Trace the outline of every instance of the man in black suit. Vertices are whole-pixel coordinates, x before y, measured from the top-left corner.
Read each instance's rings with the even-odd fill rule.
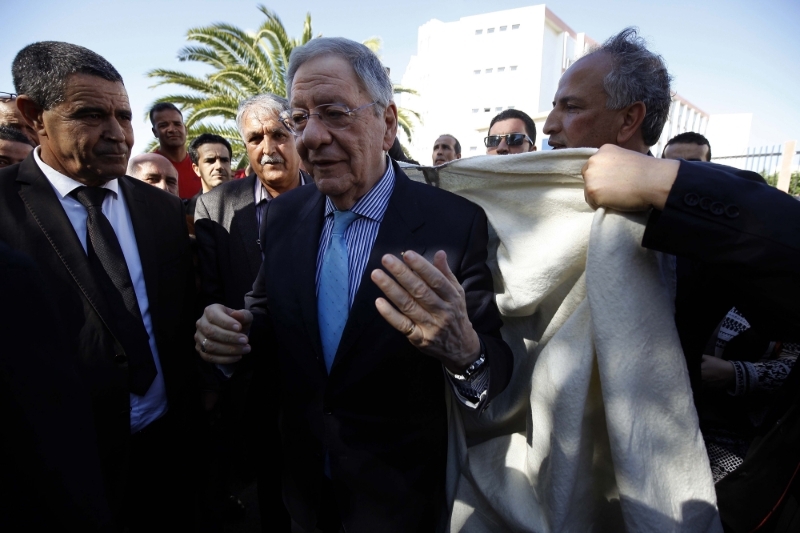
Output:
[[[702,344],[730,307],[735,304],[752,326],[770,337],[799,342],[800,310],[796,304],[800,295],[800,204],[790,196],[751,177],[751,173],[719,165],[645,157],[607,144],[590,158],[583,170],[587,200],[592,207],[605,207],[622,211],[640,211],[652,209],[643,239],[643,246],[697,261],[704,269],[696,286],[695,310],[691,319],[676,317],[686,352],[702,353]],[[775,399],[772,409],[758,429],[743,464],[716,484],[719,510],[726,531],[796,531],[800,521],[800,483],[795,476],[800,469],[800,373],[796,364]]]
[[[106,495],[116,524],[133,530],[189,529],[192,518],[191,482],[184,468],[193,448],[189,443],[196,400],[192,392],[194,360],[190,343],[194,305],[193,282],[188,236],[179,199],[124,175],[133,142],[132,114],[121,76],[105,59],[83,47],[61,42],[39,42],[20,50],[12,67],[19,109],[40,138],[41,146],[20,164],[0,170],[0,239],[33,257],[41,270],[44,290],[54,301],[67,350],[61,355],[75,367],[90,395]],[[49,324],[41,324],[43,336],[56,332]]]
[[[104,531],[110,528],[111,522],[103,487],[89,396],[83,387],[70,360],[64,357],[64,337],[58,330],[60,322],[36,266],[30,258],[0,242],[0,290],[4,305],[0,306],[0,336],[7,341],[0,353],[0,411],[3,421],[0,427],[0,452],[4,458],[0,476],[0,529],[7,531]],[[42,335],[41,324],[51,328],[48,335]]]
[[[300,171],[300,158],[296,149],[294,137],[280,121],[280,115],[288,110],[288,102],[283,98],[270,94],[263,94],[249,98],[240,104],[237,114],[237,123],[254,173],[240,180],[233,180],[222,184],[199,197],[196,206],[195,221],[201,276],[201,298],[204,305],[218,303],[236,309],[244,307],[244,295],[251,290],[262,262],[259,232],[261,216],[268,202],[283,193],[310,182],[310,178]]]
[[[196,198],[195,223],[201,279],[201,300],[204,306],[219,303],[234,309],[244,308],[244,296],[251,290],[262,261],[261,243],[259,235],[260,223],[268,202],[282,194],[310,182],[310,177],[300,170],[300,157],[297,152],[294,137],[279,119],[289,108],[287,99],[271,94],[262,94],[247,99],[238,106],[237,123],[254,173],[245,178],[224,183]],[[250,410],[264,403],[253,398],[248,402],[244,401],[245,396],[263,393],[264,387],[251,386],[252,372],[239,371],[222,385],[220,405],[222,416],[216,430],[223,448],[231,451],[245,442],[260,451],[266,444],[276,449],[280,440],[277,431],[277,408]],[[263,526],[271,531],[290,530],[288,515],[283,504],[280,486],[280,471],[275,469],[275,461],[262,461],[264,454],[256,453],[260,510]],[[239,454],[233,457],[249,457],[253,454]],[[223,463],[235,462],[222,457]]]
[[[293,50],[288,71],[291,107],[284,123],[296,134],[298,151],[317,185],[288,192],[268,204],[263,233],[264,261],[245,310],[209,306],[197,326],[196,347],[208,362],[254,366],[264,380],[268,405],[279,406],[283,456],[270,458],[283,466],[283,494],[296,531],[432,531],[446,519],[444,484],[447,437],[446,386],[454,390],[453,400],[466,409],[481,409],[509,383],[511,354],[499,334],[501,322],[494,300],[492,277],[486,263],[487,221],[480,207],[447,192],[410,181],[386,155],[396,136],[397,118],[390,79],[377,57],[362,45],[347,39],[318,39]]]

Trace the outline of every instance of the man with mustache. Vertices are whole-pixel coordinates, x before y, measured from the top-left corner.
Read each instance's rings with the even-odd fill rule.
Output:
[[[44,291],[55,305],[59,324],[39,323],[41,335],[62,334],[65,352],[57,354],[73,367],[89,393],[105,493],[117,529],[131,531],[177,531],[192,530],[194,485],[190,468],[193,447],[190,443],[199,411],[199,395],[193,394],[195,359],[190,342],[195,308],[194,276],[184,215],[180,199],[124,174],[133,144],[132,111],[122,77],[110,63],[89,49],[67,43],[50,41],[31,44],[18,53],[12,64],[17,106],[41,144],[18,165],[0,169],[0,240],[35,259],[40,269]],[[26,351],[12,347],[21,358]],[[42,373],[56,370],[43,366]]]
[[[218,303],[236,309],[244,307],[244,297],[251,289],[262,262],[260,227],[262,217],[268,203],[284,193],[311,182],[311,178],[300,169],[300,157],[297,152],[294,137],[280,121],[280,116],[289,109],[287,99],[271,94],[261,94],[241,102],[237,114],[237,123],[254,173],[245,178],[224,183],[198,198],[195,210],[195,228],[201,277],[201,298],[203,305]],[[219,435],[226,440],[220,445],[230,450],[230,456],[241,455],[241,441],[253,442],[256,447],[269,447],[274,450],[278,442],[276,408],[256,414],[247,410],[242,401],[246,395],[266,392],[267,388],[250,386],[252,373],[239,372],[222,384],[220,407],[223,414]],[[259,480],[259,495],[262,521],[277,530],[290,531],[289,518],[282,501],[279,475],[264,470],[277,468],[276,462],[262,461],[264,454],[254,454]],[[247,406],[261,404],[261,401],[247,401]]]

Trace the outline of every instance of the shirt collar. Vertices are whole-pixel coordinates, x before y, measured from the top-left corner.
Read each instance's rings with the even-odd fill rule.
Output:
[[[34,157],[35,161],[48,180],[59,195],[63,199],[76,189],[84,185],[83,184],[57,171],[42,161],[40,157],[41,146],[34,149]],[[108,181],[103,187],[109,190],[113,193],[114,197],[118,196],[119,187],[118,180],[115,178]]]
[[[268,201],[273,199],[272,197],[257,175],[256,174],[255,187],[255,204],[258,205],[263,201]],[[299,172],[299,176],[300,186],[307,184],[302,172]]]
[[[350,210],[364,218],[368,218],[378,222],[381,222],[386,210],[395,182],[395,174],[391,159],[387,155],[387,170],[378,182],[360,199],[355,204]],[[326,196],[325,217],[331,215],[336,209],[330,197]]]

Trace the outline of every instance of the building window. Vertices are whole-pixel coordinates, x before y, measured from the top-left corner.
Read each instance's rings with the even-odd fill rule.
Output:
[[[478,29],[476,30],[475,31],[475,35],[480,35],[484,32],[483,31],[482,29]]]
[[[495,111],[498,112],[502,111],[502,107],[497,107],[496,106]]]
[[[497,69],[498,73],[504,72],[505,68],[506,67],[500,67]]]
[[[503,32],[507,30],[507,26],[500,26],[499,29],[499,31]]]
[[[507,107],[509,108],[507,109],[515,109],[515,106],[511,105]]]
[[[492,73],[493,71],[493,69],[491,68],[489,68],[485,70],[486,73],[489,74],[487,73]]]
[[[472,111],[472,113],[477,113],[479,112],[479,108],[473,108]]]
[[[518,28],[519,30],[520,24],[515,24],[513,25],[512,26],[512,30],[517,30]]]
[[[494,33],[495,29],[496,28],[489,28],[488,30],[487,28],[487,33]]]
[[[484,107],[484,112],[488,113],[489,111],[490,113],[491,108],[487,107],[485,109]]]
[[[517,70],[517,66],[511,66],[510,69],[511,71],[515,71]]]
[[[471,146],[470,148],[470,152],[476,151],[477,150],[477,146]]]
[[[474,74],[477,75],[479,75],[481,72],[481,70],[477,69],[479,70],[474,70]]]

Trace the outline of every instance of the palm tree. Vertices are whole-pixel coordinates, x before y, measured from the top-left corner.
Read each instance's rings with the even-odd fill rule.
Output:
[[[234,161],[238,161],[237,169],[247,166],[246,150],[234,122],[239,102],[251,96],[267,92],[286,97],[285,75],[292,50],[314,38],[310,12],[306,16],[300,39],[290,38],[278,15],[261,4],[257,9],[267,18],[253,34],[229,24],[219,23],[188,30],[187,39],[200,45],[188,45],[178,52],[179,61],[196,61],[210,66],[214,71],[204,76],[195,76],[181,71],[166,69],[153,69],[145,74],[157,80],[154,86],[176,85],[189,89],[192,93],[170,94],[157,99],[154,103],[169,102],[181,107],[190,140],[204,133],[215,133],[227,139],[232,144]],[[405,108],[398,108],[398,125],[410,141],[415,122],[422,122],[419,113]],[[363,43],[378,55],[381,45],[380,37],[373,37]],[[394,94],[406,93],[417,94],[414,90],[395,84]],[[152,150],[158,142],[154,139],[146,150]]]
[[[300,39],[290,38],[278,15],[261,4],[258,8],[267,18],[253,34],[229,24],[219,23],[188,30],[187,39],[200,45],[188,45],[178,52],[179,61],[195,61],[211,66],[214,71],[204,76],[195,76],[181,71],[166,69],[152,69],[146,75],[157,80],[154,86],[176,85],[189,89],[192,93],[170,94],[157,99],[154,103],[169,102],[181,106],[190,140],[205,132],[221,135],[232,143],[235,158],[242,169],[247,164],[244,146],[234,123],[239,102],[253,95],[268,92],[282,96],[286,95],[285,76],[290,54],[293,49],[306,43],[313,38],[310,12],[306,16]],[[153,141],[147,150],[154,148],[157,141]]]
[[[403,107],[397,107],[398,117],[398,127],[405,135],[408,141],[411,141],[414,128],[416,123],[422,123],[422,118],[419,113],[409,108]],[[382,42],[380,37],[371,37],[362,43],[379,57]],[[409,94],[418,95],[418,92],[412,88],[403,86],[399,84],[393,84],[393,92],[395,95],[404,94]],[[411,156],[406,146],[401,141],[401,146],[406,155]]]

